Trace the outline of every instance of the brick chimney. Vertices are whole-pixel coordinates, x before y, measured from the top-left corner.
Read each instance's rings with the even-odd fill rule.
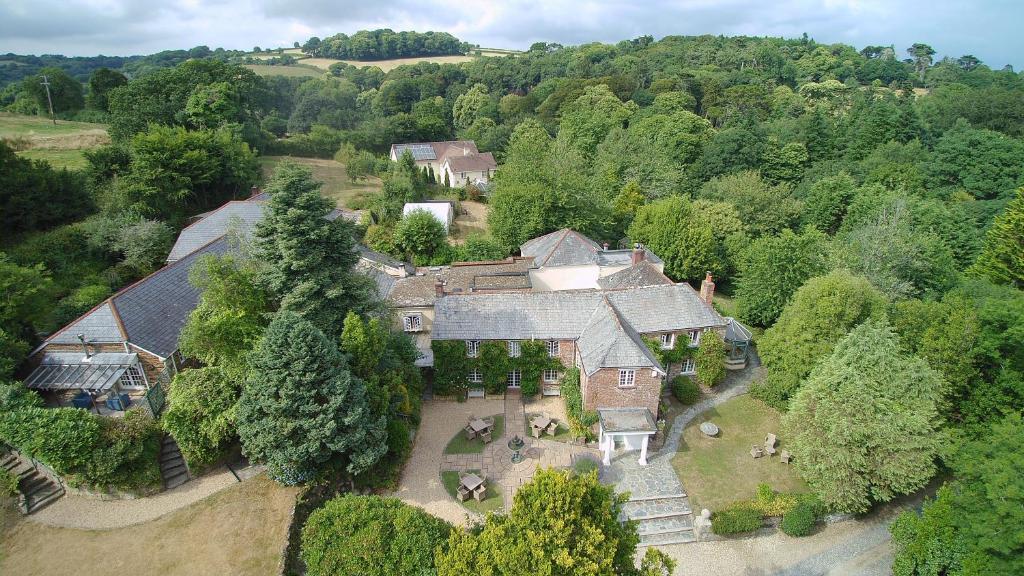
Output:
[[[437,298],[443,297],[445,293],[444,290],[444,282],[440,279],[436,279],[434,284],[435,290],[435,294]]]
[[[256,187],[255,185],[251,187],[250,192],[250,198],[254,197],[260,194],[261,193],[261,189],[257,186]]]
[[[712,279],[712,275],[710,271],[707,271],[705,279],[701,282],[700,296],[708,305],[712,304],[715,288],[715,284]]]
[[[609,247],[609,243],[608,242],[604,242],[602,245],[604,251],[608,251]]]
[[[634,266],[638,264],[644,260],[646,255],[643,245],[639,243],[635,243],[632,251],[631,258],[631,262]]]

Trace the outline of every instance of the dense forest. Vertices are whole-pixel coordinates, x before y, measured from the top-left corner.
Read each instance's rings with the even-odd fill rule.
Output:
[[[445,32],[436,32],[430,31],[423,33],[408,31],[395,32],[389,29],[378,29],[373,31],[361,30],[351,36],[341,33],[323,39],[312,37],[302,45],[303,52],[318,57],[369,61],[399,58],[465,54],[472,46]]]
[[[61,113],[91,108],[109,123],[113,144],[90,154],[85,174],[57,175],[44,165],[22,166],[13,154],[0,155],[0,178],[24,171],[27,186],[0,186],[3,214],[31,214],[32,208],[70,197],[81,212],[12,219],[7,225],[19,235],[3,255],[5,306],[0,309],[8,377],[37,333],[55,328],[53,300],[65,319],[158,264],[173,232],[187,217],[240,194],[257,180],[257,153],[339,157],[353,177],[377,174],[384,189],[364,205],[373,216],[358,232],[371,247],[423,263],[505,256],[526,239],[567,226],[613,245],[642,241],[665,260],[665,272],[676,281],[697,281],[711,270],[719,284],[722,310],[754,326],[768,375],[753,394],[785,412],[785,424],[806,432],[807,445],[827,442],[818,466],[803,464],[802,473],[833,509],[856,512],[920,489],[937,473],[949,479],[921,515],[909,511],[894,527],[898,574],[1012,573],[1023,569],[1020,539],[994,528],[1024,522],[1020,507],[1024,392],[1024,77],[1009,68],[992,69],[971,55],[937,60],[930,45],[856,47],[797,39],[699,36],[565,46],[539,43],[523,54],[454,64],[417,63],[390,70],[336,64],[323,78],[266,77],[214,58],[200,58],[128,78],[97,70],[86,88],[65,74]],[[500,165],[489,194],[489,234],[456,248],[400,219],[402,202],[447,192],[408,161],[391,164],[381,157],[391,143],[455,138],[475,139],[481,151],[493,151]],[[367,33],[367,46],[340,35],[303,49],[318,56],[387,58],[420,48]],[[25,114],[43,110],[34,76],[4,92],[3,106]],[[863,414],[849,423],[869,456],[833,462],[850,438],[832,436],[827,422]]]

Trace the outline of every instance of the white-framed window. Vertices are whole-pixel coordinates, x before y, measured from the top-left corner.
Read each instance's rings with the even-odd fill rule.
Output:
[[[508,349],[509,357],[519,357],[521,354],[520,342],[516,340],[508,340]]]
[[[482,378],[482,372],[478,369],[472,369],[468,374],[468,381],[471,383],[482,383],[483,379]]]
[[[473,358],[477,357],[479,353],[479,349],[480,341],[476,340],[467,340],[466,345],[467,357]]]
[[[507,373],[507,382],[508,386],[518,388],[521,384],[521,370],[514,370]]]
[[[682,361],[681,373],[686,374],[695,374],[695,361],[691,358],[687,358]]]
[[[129,366],[121,377],[121,382],[125,387],[140,388],[145,387],[145,381],[140,369],[138,366]]]
[[[628,388],[635,387],[635,370],[631,369],[619,369],[619,374],[618,387]]]
[[[405,332],[417,332],[422,330],[422,316],[419,314],[411,314],[403,317],[403,327]]]
[[[674,348],[675,342],[675,335],[673,333],[669,333],[665,334],[660,334],[661,348],[666,350]]]
[[[557,382],[558,378],[558,371],[554,370],[546,369],[543,373],[543,381],[547,383],[552,383]]]
[[[693,330],[689,332],[690,343],[689,346],[692,347],[697,347],[700,342],[702,331],[700,330]]]
[[[560,342],[557,340],[550,340],[546,342],[546,345],[548,356],[554,358],[559,356],[560,346]]]

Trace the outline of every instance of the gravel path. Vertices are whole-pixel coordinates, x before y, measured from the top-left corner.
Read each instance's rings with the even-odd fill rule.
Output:
[[[103,530],[126,527],[150,521],[194,503],[237,483],[236,479],[226,467],[221,467],[210,473],[169,490],[150,497],[128,500],[100,500],[69,494],[41,510],[25,518],[29,521],[51,526],[91,530]]]

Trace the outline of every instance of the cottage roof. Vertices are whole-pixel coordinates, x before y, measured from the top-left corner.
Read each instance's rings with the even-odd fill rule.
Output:
[[[607,250],[591,239],[571,229],[563,229],[527,241],[519,248],[522,256],[533,256],[537,267],[568,266],[595,264],[599,266],[627,266],[632,264],[632,250]],[[644,247],[645,260],[660,264],[662,259]]]
[[[394,288],[397,279],[381,270],[375,266],[361,259],[355,266],[355,270],[373,280],[378,295],[382,300],[388,298]]]
[[[590,376],[602,368],[617,368],[648,367],[662,371],[660,364],[653,356],[634,328],[619,314],[605,294],[599,301],[577,341],[584,371]]]
[[[600,408],[597,410],[602,430],[607,433],[652,433],[658,431],[653,416],[648,408]]]
[[[464,155],[450,155],[444,160],[452,172],[475,172],[480,171],[493,170],[497,167],[496,162],[493,156],[490,152]]]
[[[392,304],[399,307],[410,307],[433,306],[436,298],[435,282],[439,277],[434,274],[422,274],[396,279],[394,286],[390,292],[389,299]]]
[[[598,284],[601,289],[619,289],[660,285],[670,285],[674,283],[667,277],[650,261],[645,260],[597,280]]]
[[[528,271],[532,265],[532,259],[518,257],[497,261],[455,263],[449,266],[420,269],[416,275],[397,279],[389,297],[391,303],[400,307],[432,306],[436,299],[436,281],[444,282],[444,291],[449,294],[465,294],[481,292],[528,290],[531,286]]]
[[[447,141],[416,143],[393,144],[391,148],[395,158],[400,158],[407,149],[416,161],[435,160],[443,161],[448,154],[477,154],[478,150],[474,141],[470,140],[458,140],[456,141]]]
[[[108,299],[97,306],[49,337],[47,341],[51,343],[62,344],[77,344],[81,342],[76,335],[82,334],[87,342],[100,343],[121,343],[127,339]]]
[[[180,233],[166,260],[169,263],[178,260],[227,233],[231,226],[236,226],[239,233],[249,236],[255,226],[263,217],[266,206],[264,202],[256,201],[229,201],[200,220],[184,228]]]
[[[702,299],[688,283],[672,284],[606,292],[609,300],[627,321],[640,333],[687,330],[713,326],[721,326],[725,324],[724,319]]]
[[[396,269],[404,269],[407,274],[415,274],[415,268],[412,264],[399,260],[390,256],[373,250],[362,244],[357,244],[356,248],[359,254],[360,258],[378,266]]]

